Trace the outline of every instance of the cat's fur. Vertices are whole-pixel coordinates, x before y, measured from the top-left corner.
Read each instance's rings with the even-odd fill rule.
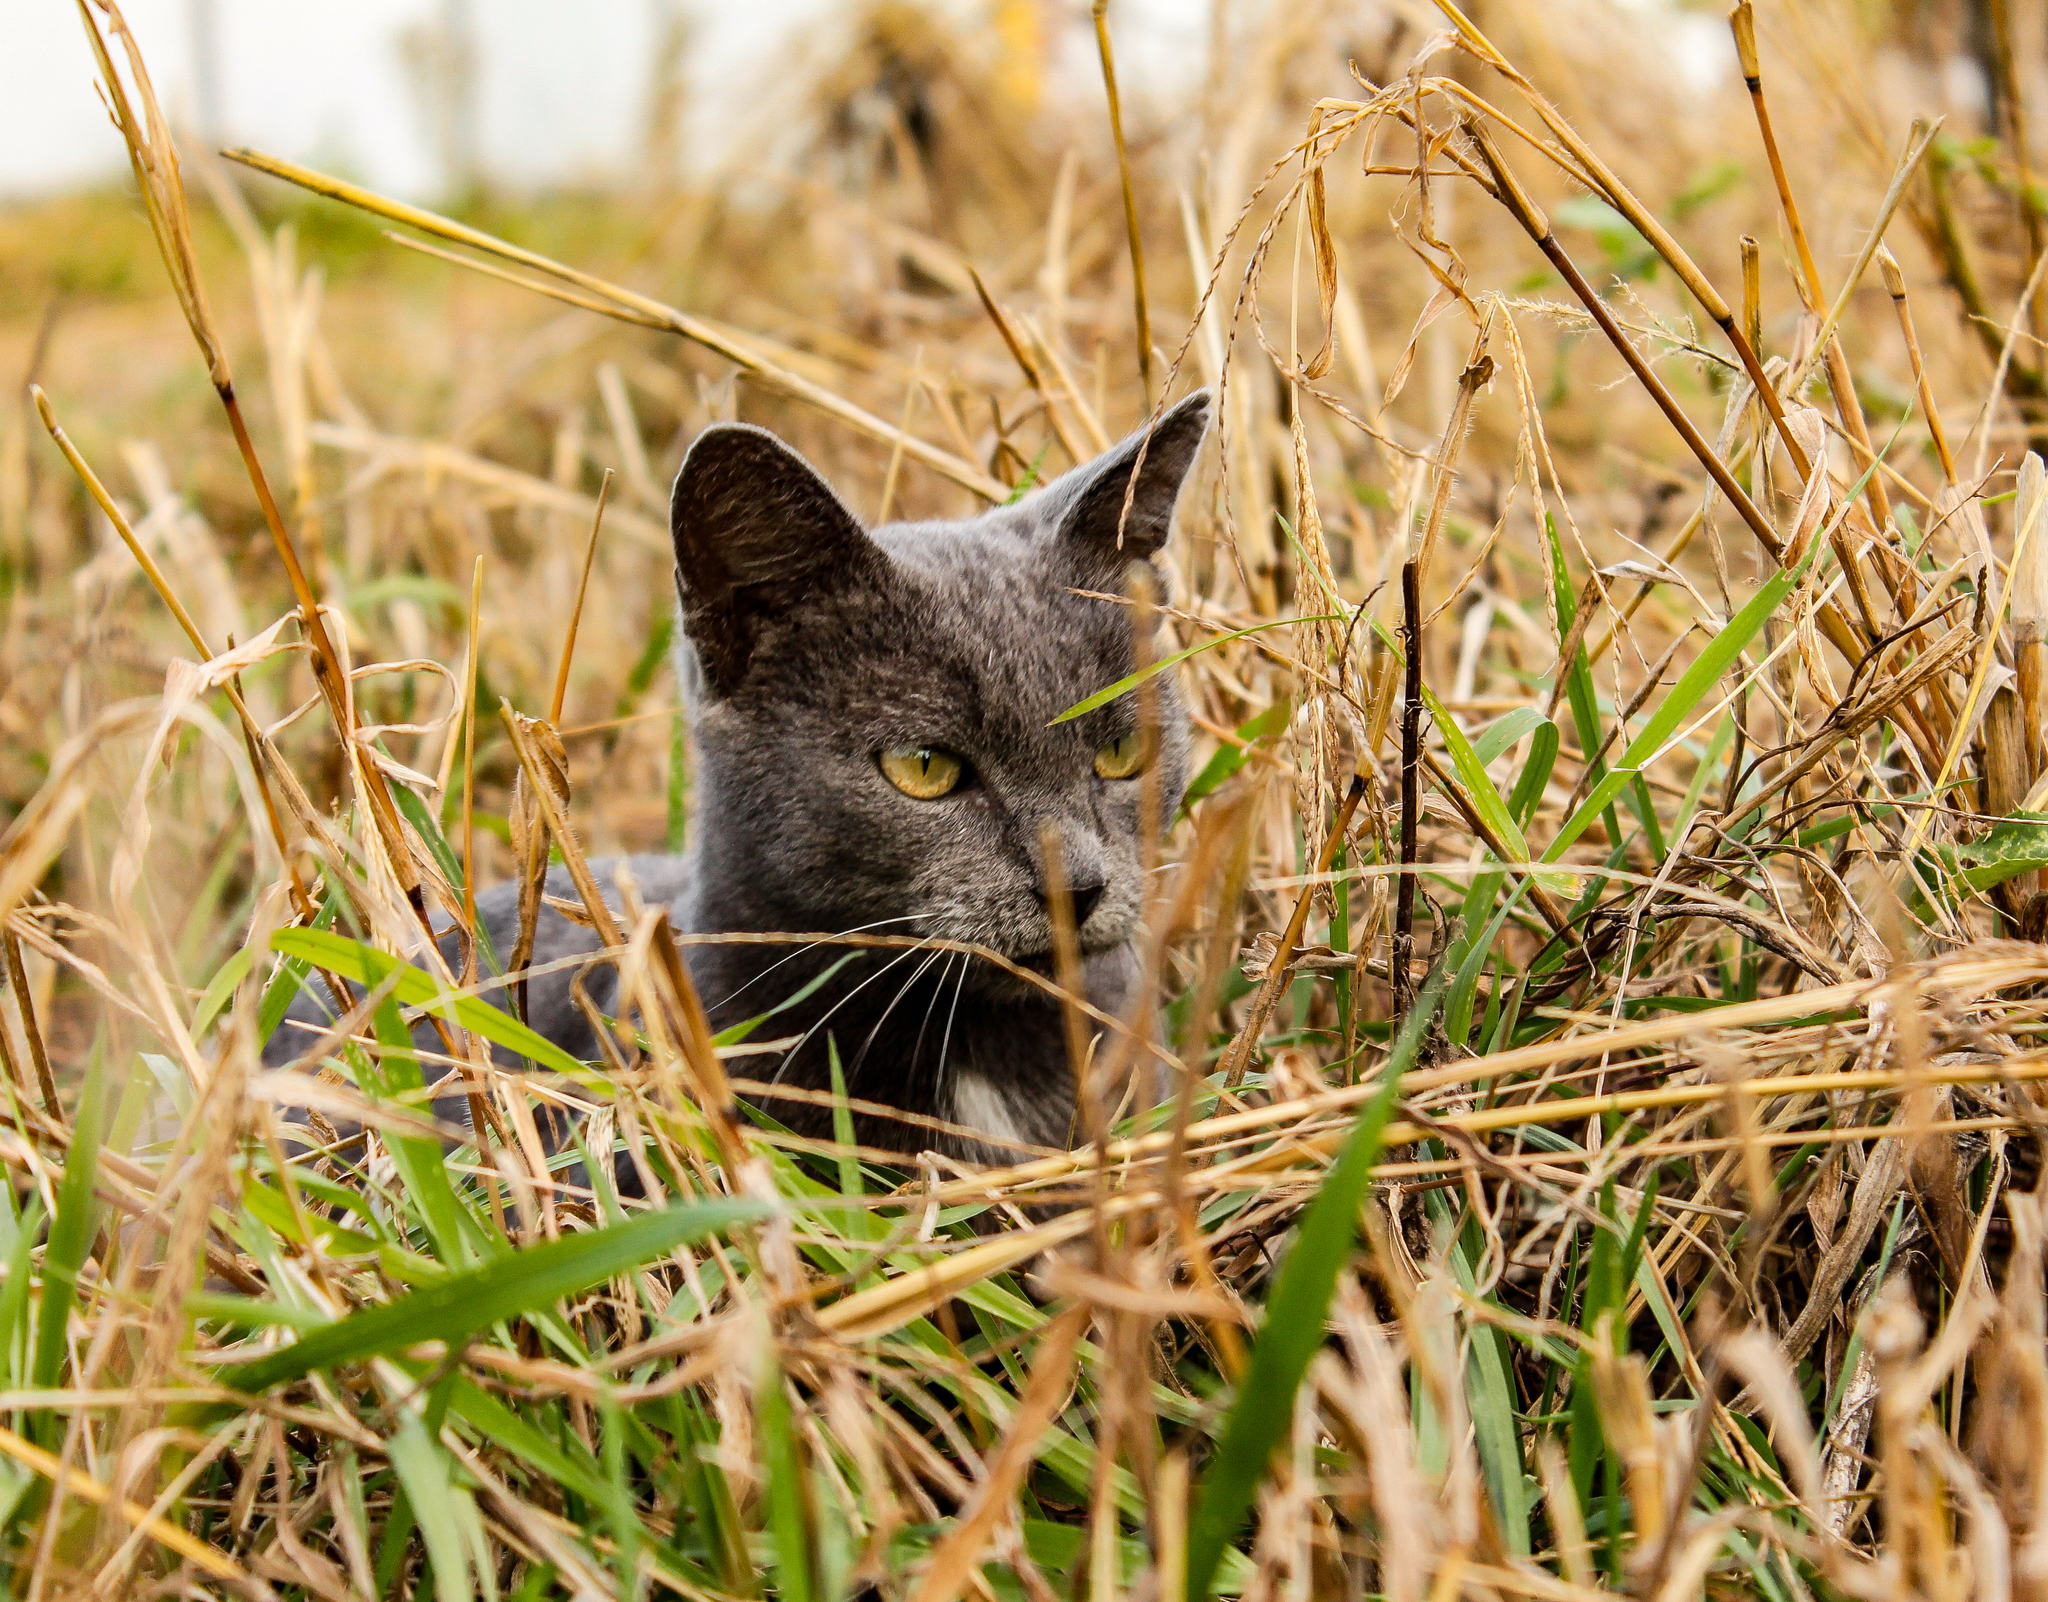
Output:
[[[868,532],[808,464],[768,432],[736,424],[707,429],[692,445],[673,488],[672,523],[681,614],[677,663],[694,744],[688,855],[629,858],[639,895],[688,933],[863,931],[974,942],[1049,975],[1051,938],[1041,841],[1056,828],[1077,907],[1089,997],[1107,1012],[1126,1008],[1143,905],[1140,782],[1096,777],[1097,749],[1138,727],[1136,695],[1054,727],[1064,709],[1134,669],[1130,608],[1073,591],[1123,592],[1131,562],[1150,560],[1165,543],[1178,493],[1208,426],[1208,396],[1195,395],[1108,453],[1012,504],[964,521],[889,524]],[[828,1090],[832,1042],[852,1096],[975,1128],[1001,1140],[1065,1147],[1073,1134],[1074,1095],[1060,1010],[1044,993],[985,961],[932,951],[866,950],[762,1028],[763,1037],[802,1036],[801,1046],[745,1065],[781,1085]],[[686,956],[715,1028],[724,1028],[784,1002],[849,954],[846,946],[689,944]],[[1170,820],[1186,784],[1187,718],[1168,674],[1153,679],[1158,816]],[[879,771],[878,753],[902,745],[940,747],[964,757],[972,774],[956,793],[914,800]],[[528,1021],[575,1056],[594,1057],[598,1048],[570,993],[571,969],[531,981]],[[1006,1152],[873,1114],[855,1119],[861,1143],[906,1153],[933,1146],[969,1158]],[[544,909],[534,964],[594,948],[593,934]],[[517,889],[501,885],[478,904],[499,953],[514,947]],[[764,1108],[801,1133],[830,1134],[828,1108],[764,1098]],[[601,1011],[612,1011],[616,974],[602,964],[585,972],[584,987]],[[285,1028],[270,1044],[273,1061],[304,1050],[305,1032]],[[293,1014],[310,1021],[323,1013],[304,997]],[[559,869],[550,892],[575,896]]]

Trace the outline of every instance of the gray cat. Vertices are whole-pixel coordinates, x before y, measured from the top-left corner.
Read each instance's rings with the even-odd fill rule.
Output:
[[[1160,818],[1171,819],[1186,784],[1187,716],[1167,674],[1153,680],[1154,738],[1145,741],[1134,694],[1055,727],[1064,709],[1134,670],[1129,608],[1073,591],[1122,592],[1131,562],[1149,562],[1165,543],[1179,491],[1208,426],[1208,395],[1192,395],[1143,432],[1017,502],[966,520],[890,524],[868,531],[815,471],[771,433],[742,424],[709,428],[692,444],[674,486],[671,515],[681,619],[676,665],[695,742],[689,852],[628,859],[644,903],[665,905],[680,932],[815,932],[921,936],[982,945],[1049,976],[1052,937],[1041,841],[1057,829],[1093,1004],[1115,1014],[1128,1005],[1143,905],[1141,774],[1154,768]],[[801,1043],[746,1065],[776,1085],[827,1091],[834,1048],[851,1096],[987,1133],[993,1147],[875,1114],[855,1117],[860,1143],[904,1154],[931,1147],[968,1159],[1017,1160],[1012,1141],[1064,1148],[1075,1139],[1075,1097],[1060,1009],[1045,993],[984,960],[945,951],[695,943],[684,950],[715,1029],[767,1013],[843,962],[811,995],[779,1012],[760,1033]],[[564,970],[529,983],[529,1023],[580,1059],[599,1054]],[[594,934],[544,908],[533,964],[595,948]],[[503,884],[478,901],[497,952],[514,948],[517,887]],[[829,1107],[763,1095],[760,1106],[799,1134],[830,1137]],[[600,1011],[613,1011],[616,972],[598,964],[582,980]],[[266,1061],[290,1061],[310,1037],[287,1025],[268,1044]],[[291,1016],[311,1024],[329,1013],[306,994]],[[554,871],[550,893],[574,899],[564,872]],[[467,1124],[459,1098],[442,1114]]]

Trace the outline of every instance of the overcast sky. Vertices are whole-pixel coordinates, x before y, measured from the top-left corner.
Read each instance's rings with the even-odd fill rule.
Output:
[[[480,163],[493,178],[517,183],[555,181],[610,169],[636,157],[646,120],[651,58],[664,17],[680,15],[689,27],[690,149],[715,160],[722,133],[759,100],[778,67],[852,9],[833,0],[123,0],[169,114],[188,125],[201,109],[195,43],[211,24],[218,78],[214,117],[225,140],[347,170],[374,186],[418,198],[443,187],[442,149],[408,66],[404,39],[433,31],[449,11],[468,15],[480,52],[475,123]],[[93,95],[92,61],[73,0],[13,0],[0,59],[0,195],[40,192],[113,173],[122,165],[121,147]],[[1208,0],[1118,0],[1112,11],[1129,72],[1160,79],[1199,69]],[[974,0],[939,0],[945,9],[971,16],[985,9]]]

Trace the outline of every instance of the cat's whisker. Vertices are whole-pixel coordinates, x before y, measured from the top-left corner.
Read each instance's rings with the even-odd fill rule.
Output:
[[[806,943],[768,966],[711,1005],[716,1009],[725,1006],[753,985],[766,978],[782,966],[830,942],[823,940]],[[931,914],[919,913],[876,920],[872,923],[839,931],[835,938],[866,933],[893,924],[916,921],[927,918]]]
[[[905,980],[878,1018],[846,1071],[849,1088],[855,1083],[861,1068],[879,1033],[894,1010],[930,968],[949,953],[936,951]]]
[[[936,1095],[943,1097],[950,1077],[950,1040],[968,972],[969,959],[963,961],[955,986],[954,997],[948,1013],[946,1028],[942,1037],[935,1090]],[[963,959],[968,955],[962,952]]]
[[[964,961],[964,953],[949,954],[948,966],[933,989],[926,1013],[921,1023],[908,1063],[909,1070],[914,1073],[921,1055],[922,1043],[939,999],[944,993],[953,976],[954,956]],[[943,1056],[938,1069],[940,1079],[943,1080]]]
[[[830,1020],[869,986],[885,976],[908,959],[925,951],[926,947],[922,942],[906,949],[876,972],[856,985],[830,1007],[783,1055],[781,1062],[769,1082],[777,1085],[805,1047]]]

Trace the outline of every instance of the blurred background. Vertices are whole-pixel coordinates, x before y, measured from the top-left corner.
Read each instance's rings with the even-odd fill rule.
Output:
[[[142,0],[125,10],[169,113],[207,141],[253,144],[416,200],[458,192],[481,180],[517,186],[602,182],[655,170],[701,173],[771,129],[783,110],[775,92],[845,47],[860,27],[861,9],[831,0],[755,0],[745,5],[689,0],[589,0],[569,7],[542,0],[391,0],[275,6],[256,0]],[[10,48],[0,66],[0,193],[33,193],[106,178],[122,164],[89,89],[90,59],[70,5],[33,0],[10,23]],[[1072,72],[1096,72],[1092,39],[1057,7],[1016,0],[990,6],[941,0],[927,9],[962,30],[993,30],[1018,81]],[[1119,0],[1111,15],[1130,72],[1156,95],[1183,93],[1200,74],[1208,37],[1208,8],[1188,0]]]
[[[695,430],[732,415],[777,427],[816,459],[864,515],[961,515],[984,503],[969,490],[692,342],[586,313],[391,243],[378,220],[206,155],[246,144],[418,201],[701,317],[763,357],[1012,486],[1089,453],[1048,425],[1040,383],[1115,437],[1139,423],[1170,373],[1176,393],[1231,372],[1226,474],[1188,506],[1178,604],[1233,621],[1291,606],[1298,479],[1286,385],[1259,346],[1315,348],[1321,315],[1290,189],[1315,108],[1424,72],[1518,103],[1413,0],[1110,0],[1155,361],[1141,389],[1123,195],[1090,10],[1078,0],[705,4],[682,0],[367,0],[347,6],[224,0],[136,0],[128,16],[181,136],[206,276],[261,451],[324,598],[345,614],[354,659],[463,661],[474,558],[485,557],[481,704],[541,708],[553,680],[600,475],[619,473],[562,719],[593,850],[678,841],[688,769],[664,657],[671,605],[662,489]],[[37,381],[217,641],[253,634],[287,607],[275,556],[155,252],[72,6],[43,0],[9,10],[0,90],[0,816],[11,816],[105,707],[160,691],[166,659],[187,649],[25,403]],[[1464,183],[1414,184],[1415,135],[1388,117],[1328,167],[1337,357],[1302,428],[1336,581],[1353,598],[1373,593],[1397,558],[1470,346],[1476,295],[1505,297],[1586,556],[1640,561],[1683,522],[1696,468],[1506,217]],[[2039,219],[2032,167],[2009,154],[2048,66],[2041,8],[1984,0],[1818,0],[1759,12],[1775,116],[1821,271],[1833,282],[1857,251],[1914,116],[1943,116],[1941,195],[1917,183],[1890,234],[1918,301],[1930,373],[1960,396],[1985,395]],[[1721,8],[1660,0],[1477,0],[1471,9],[1735,299],[1740,235],[1762,240],[1765,347],[1792,352],[1803,326],[1771,184]],[[1486,616],[1434,641],[1431,676],[1474,712],[1523,702],[1551,659],[1546,587],[1511,389],[1498,380],[1480,402],[1451,517],[1445,585],[1476,582]],[[209,973],[272,849],[236,804],[233,751],[177,768],[159,802],[166,941],[189,976]],[[1523,174],[1711,436],[1729,364],[1694,338],[1697,309],[1619,215],[1527,158]],[[1874,432],[1907,418],[1914,380],[1875,272],[1842,325]],[[392,736],[396,757],[429,781],[450,774],[446,683],[412,671],[365,682],[366,716],[426,731]],[[1639,677],[1689,619],[1682,590],[1646,600],[1614,672]],[[1281,693],[1260,656],[1203,688],[1212,725],[1232,728]],[[480,824],[499,830],[512,762],[487,715],[478,754]],[[317,798],[339,792],[333,749],[311,717],[285,734]],[[251,704],[275,718],[311,693],[296,662],[251,676]],[[88,816],[112,829],[140,753],[115,741]],[[97,869],[88,828],[47,888],[84,897]],[[1022,370],[973,285],[977,271],[1041,370]],[[2008,393],[2041,387],[2040,348],[2022,337],[2008,361]],[[2023,422],[1986,417],[1995,474]],[[1719,581],[1701,541],[1678,564],[1703,584]],[[1751,552],[1733,547],[1729,582],[1752,581]],[[1899,450],[1926,456],[1917,417]]]

